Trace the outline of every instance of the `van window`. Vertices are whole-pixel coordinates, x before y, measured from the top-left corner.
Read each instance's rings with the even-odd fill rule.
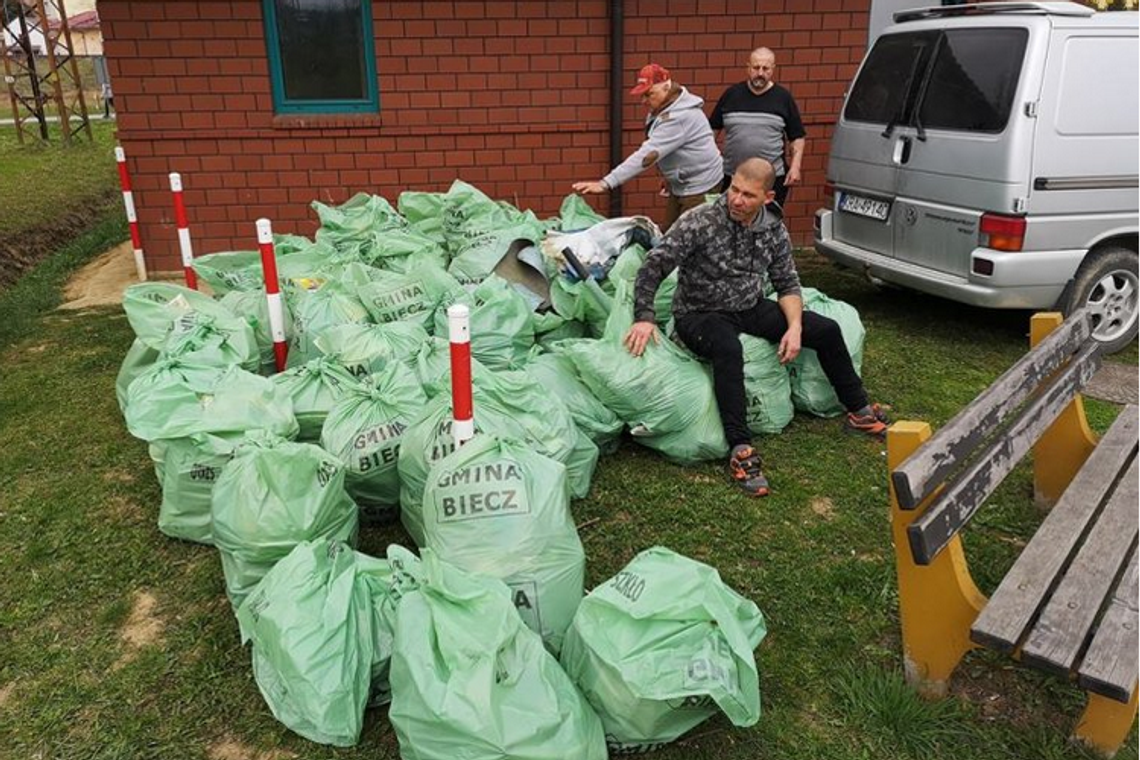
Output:
[[[1064,62],[1056,120],[1057,132],[1064,135],[1120,135],[1135,136],[1137,132],[1137,114],[1140,109],[1140,78],[1136,64],[1137,38],[1076,37],[1067,40],[1064,51]]]
[[[852,88],[844,113],[846,120],[887,124],[892,121],[899,124],[909,123],[915,98],[938,33],[931,31],[886,35],[879,38],[869,54]]]
[[[1009,28],[986,29],[965,29],[946,31],[938,48],[918,112],[920,125],[927,128],[988,132],[1001,132],[1008,120],[1022,65],[1028,34],[1027,29]]]

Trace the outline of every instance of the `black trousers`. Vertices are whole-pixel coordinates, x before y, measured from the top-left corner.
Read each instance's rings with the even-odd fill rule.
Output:
[[[676,332],[689,349],[712,364],[715,394],[727,442],[731,447],[751,442],[751,434],[747,426],[742,347],[738,334],[746,333],[778,344],[787,329],[787,322],[777,303],[762,297],[753,308],[740,312],[706,312],[685,314],[676,320]],[[835,321],[805,310],[802,321],[802,346],[816,351],[823,371],[834,388],[840,401],[848,411],[855,412],[868,404],[868,398],[862,383],[855,371],[839,327]]]
[[[774,201],[783,209],[785,202],[791,189],[785,185],[785,175],[776,175],[773,190],[775,193],[775,197]],[[732,175],[725,175],[720,188],[722,193],[727,191],[731,183]]]

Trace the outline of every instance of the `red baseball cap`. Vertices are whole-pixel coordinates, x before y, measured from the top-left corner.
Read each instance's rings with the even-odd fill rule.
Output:
[[[650,63],[639,70],[636,85],[630,90],[630,94],[640,96],[650,89],[653,85],[668,81],[671,79],[670,71],[655,63]]]

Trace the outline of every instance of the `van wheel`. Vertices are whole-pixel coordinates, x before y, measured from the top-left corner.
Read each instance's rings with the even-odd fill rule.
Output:
[[[1138,317],[1138,296],[1140,289],[1137,252],[1119,246],[1106,246],[1092,252],[1085,258],[1061,300],[1060,306],[1066,316],[1087,305],[1092,316],[1093,338],[1103,344],[1106,353],[1115,353],[1128,346],[1137,337]]]

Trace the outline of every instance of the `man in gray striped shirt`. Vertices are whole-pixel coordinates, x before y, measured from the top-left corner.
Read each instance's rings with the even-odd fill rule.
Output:
[[[769,162],[776,171],[775,200],[783,207],[790,187],[801,182],[801,165],[805,144],[805,132],[796,103],[788,90],[775,83],[776,57],[770,49],[761,47],[751,52],[747,66],[748,80],[730,86],[718,101],[709,119],[712,130],[724,130],[724,183],[722,187],[726,189],[737,166],[747,158],[758,157]],[[791,158],[785,163],[786,141]]]

